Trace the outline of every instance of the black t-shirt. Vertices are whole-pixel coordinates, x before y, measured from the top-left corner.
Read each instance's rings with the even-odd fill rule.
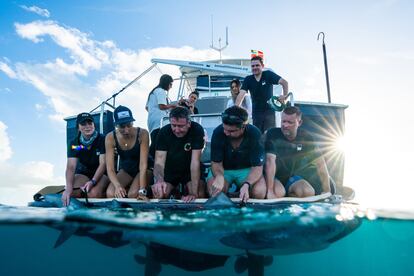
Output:
[[[252,110],[253,114],[270,110],[272,110],[267,102],[273,95],[273,85],[277,85],[281,78],[280,76],[271,71],[263,71],[260,81],[256,81],[255,77],[254,75],[250,75],[245,78],[242,85],[241,89],[247,91],[251,92],[252,104]]]
[[[93,143],[88,147],[84,147],[80,142],[79,136],[73,140],[69,144],[67,148],[67,158],[78,158],[77,168],[76,169],[76,173],[80,173],[85,175],[90,176],[94,174],[99,165],[99,157],[101,154],[105,154],[105,138],[103,134],[98,134]]]
[[[229,138],[224,133],[222,124],[216,127],[213,133],[211,141],[211,161],[216,162],[223,162],[223,166],[225,170],[232,170],[248,168],[263,165],[264,159],[264,148],[261,139],[261,133],[259,129],[253,125],[247,124],[242,141],[240,145],[237,149],[233,149]]]
[[[267,131],[265,142],[265,147],[266,153],[271,153],[276,155],[276,165],[277,167],[276,176],[284,185],[290,177],[294,175],[300,176],[313,185],[320,185],[321,181],[317,169],[316,160],[321,157],[321,153],[313,137],[306,131],[299,129],[298,130],[297,136],[294,141],[288,141],[283,134],[280,128],[272,128]]]
[[[204,148],[204,130],[202,126],[195,122],[191,122],[191,126],[188,132],[185,136],[180,138],[176,137],[172,131],[170,123],[160,129],[157,137],[156,150],[159,151],[166,151],[167,153],[165,168],[165,174],[174,174],[174,175],[186,173],[190,173],[190,169],[192,150],[200,150]]]

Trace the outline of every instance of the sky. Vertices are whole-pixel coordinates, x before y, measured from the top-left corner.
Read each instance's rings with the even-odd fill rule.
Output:
[[[90,110],[119,90],[151,65],[151,58],[198,60],[218,59],[218,53],[211,49],[211,17],[214,25],[214,40],[217,47],[219,36],[224,40],[226,25],[229,29],[229,45],[223,52],[223,58],[249,58],[251,49],[263,50],[266,64],[289,82],[289,90],[294,92],[297,101],[327,102],[321,42],[316,40],[318,33],[324,31],[327,49],[332,102],[350,106],[346,109],[345,184],[356,190],[356,201],[368,207],[404,210],[413,210],[412,197],[414,190],[410,171],[414,169],[413,162],[414,120],[411,110],[414,64],[414,5],[413,1],[384,0],[342,1],[306,0],[284,1],[168,1],[97,0],[46,1],[0,1],[0,204],[25,205],[36,191],[47,185],[63,185],[66,160],[66,126],[63,118]],[[148,92],[157,84],[161,73],[179,77],[178,68],[163,65],[145,76],[117,98],[117,104],[129,105],[137,120],[136,125],[146,128],[146,114],[144,106]],[[177,81],[172,89],[178,89]]]

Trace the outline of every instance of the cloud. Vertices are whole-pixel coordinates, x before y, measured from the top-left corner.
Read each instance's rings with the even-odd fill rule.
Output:
[[[36,6],[34,6],[28,7],[24,5],[20,5],[20,7],[26,11],[34,13],[44,17],[48,18],[50,17],[50,13],[47,9],[43,9]]]
[[[52,185],[64,185],[64,177],[56,177],[54,174],[54,165],[44,161],[33,161],[27,162],[21,165],[15,165],[10,162],[13,153],[10,143],[10,139],[7,132],[7,127],[4,123],[0,121],[0,177],[1,181],[0,190],[0,204],[24,205],[31,200],[31,196],[38,190],[45,186]],[[15,193],[18,189],[19,193]],[[22,197],[22,193],[26,195]]]
[[[35,108],[37,111],[41,111],[45,109],[45,106],[37,103],[35,104]]]
[[[32,197],[37,191],[46,186],[55,185],[64,185],[65,183],[63,176],[57,177],[54,174],[54,165],[43,161],[31,161],[20,165],[15,165],[8,163],[0,163],[0,179],[2,180],[2,184],[0,187],[0,204],[17,205],[27,205],[27,202],[32,201]]]
[[[44,21],[36,21],[25,24],[15,23],[16,31],[20,37],[38,43],[42,43],[46,37],[50,37],[52,41],[66,51],[67,56],[59,56],[52,60],[36,64],[25,62],[20,62],[13,65],[13,69],[5,63],[1,68],[9,77],[13,77],[30,84],[47,97],[48,103],[56,113],[49,115],[50,119],[63,122],[62,118],[76,114],[83,111],[89,111],[114,93],[118,91],[146,69],[151,66],[151,59],[155,57],[169,59],[204,60],[216,58],[217,54],[214,50],[199,50],[186,46],[177,48],[163,47],[152,49],[133,50],[129,49],[119,49],[113,41],[96,41],[91,36],[76,29],[60,25],[53,21],[48,20]],[[146,118],[147,114],[143,108],[149,91],[157,84],[161,75],[159,71],[170,74],[174,77],[179,77],[178,67],[158,65],[159,70],[154,70],[130,87],[127,92],[118,96],[116,104],[124,104],[129,106],[138,117],[137,124],[146,128]],[[178,89],[178,83],[174,83],[174,89]],[[94,78],[88,78],[93,73]],[[14,75],[9,74],[14,71]]]
[[[4,72],[9,78],[15,79],[17,78],[16,74],[9,66],[9,65],[3,62],[0,62],[0,70]]]
[[[10,144],[10,140],[7,133],[7,127],[1,120],[0,123],[0,163],[6,161],[11,158],[12,154],[12,150]]]

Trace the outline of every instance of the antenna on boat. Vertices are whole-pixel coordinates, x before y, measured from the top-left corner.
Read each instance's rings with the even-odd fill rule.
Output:
[[[325,41],[325,36],[324,32],[319,32],[317,38],[318,42],[322,34],[322,45],[324,62],[325,74],[327,89],[328,103],[331,103],[331,98],[330,89],[329,78],[328,67],[326,50]]]
[[[222,51],[229,45],[228,40],[228,28],[226,25],[226,42],[225,46],[221,47],[221,38],[220,36],[218,40],[219,42],[219,46],[217,47],[214,46],[214,41],[213,16],[211,16],[211,32],[212,30],[211,37],[211,43],[210,48],[211,48],[219,52],[220,58],[220,63],[222,63]]]

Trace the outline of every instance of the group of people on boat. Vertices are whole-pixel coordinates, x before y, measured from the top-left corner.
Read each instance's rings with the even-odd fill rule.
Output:
[[[201,155],[206,144],[205,131],[201,125],[191,120],[191,115],[199,113],[195,105],[199,95],[196,91],[191,93],[188,99],[182,99],[176,104],[169,103],[167,94],[173,83],[172,77],[168,75],[161,76],[159,84],[149,93],[146,106],[148,113],[148,130],[132,125],[135,120],[130,109],[124,106],[119,106],[113,111],[115,130],[104,136],[96,131],[92,114],[82,113],[77,116],[76,124],[79,131],[77,136],[68,146],[66,177],[66,188],[62,196],[63,205],[68,205],[71,197],[80,197],[82,192],[87,192],[89,197],[129,198],[148,199],[180,198],[186,202],[199,198],[211,197],[221,193],[237,192],[240,199],[245,202],[250,198],[269,199],[286,196],[305,197],[330,192],[329,175],[323,156],[310,134],[299,128],[302,123],[302,115],[299,108],[292,106],[286,107],[281,114],[281,128],[275,128],[275,113],[266,102],[273,96],[273,84],[281,84],[284,93],[278,98],[282,101],[287,100],[288,82],[270,70],[265,72],[262,57],[255,56],[251,60],[252,75],[245,77],[242,86],[239,80],[232,80],[231,87],[232,96],[221,117],[222,123],[215,128],[211,140],[211,167],[206,170],[201,161]],[[169,124],[161,127],[161,122],[164,117],[169,117]],[[248,123],[251,115],[254,124]],[[246,97],[249,91],[252,97]]]

